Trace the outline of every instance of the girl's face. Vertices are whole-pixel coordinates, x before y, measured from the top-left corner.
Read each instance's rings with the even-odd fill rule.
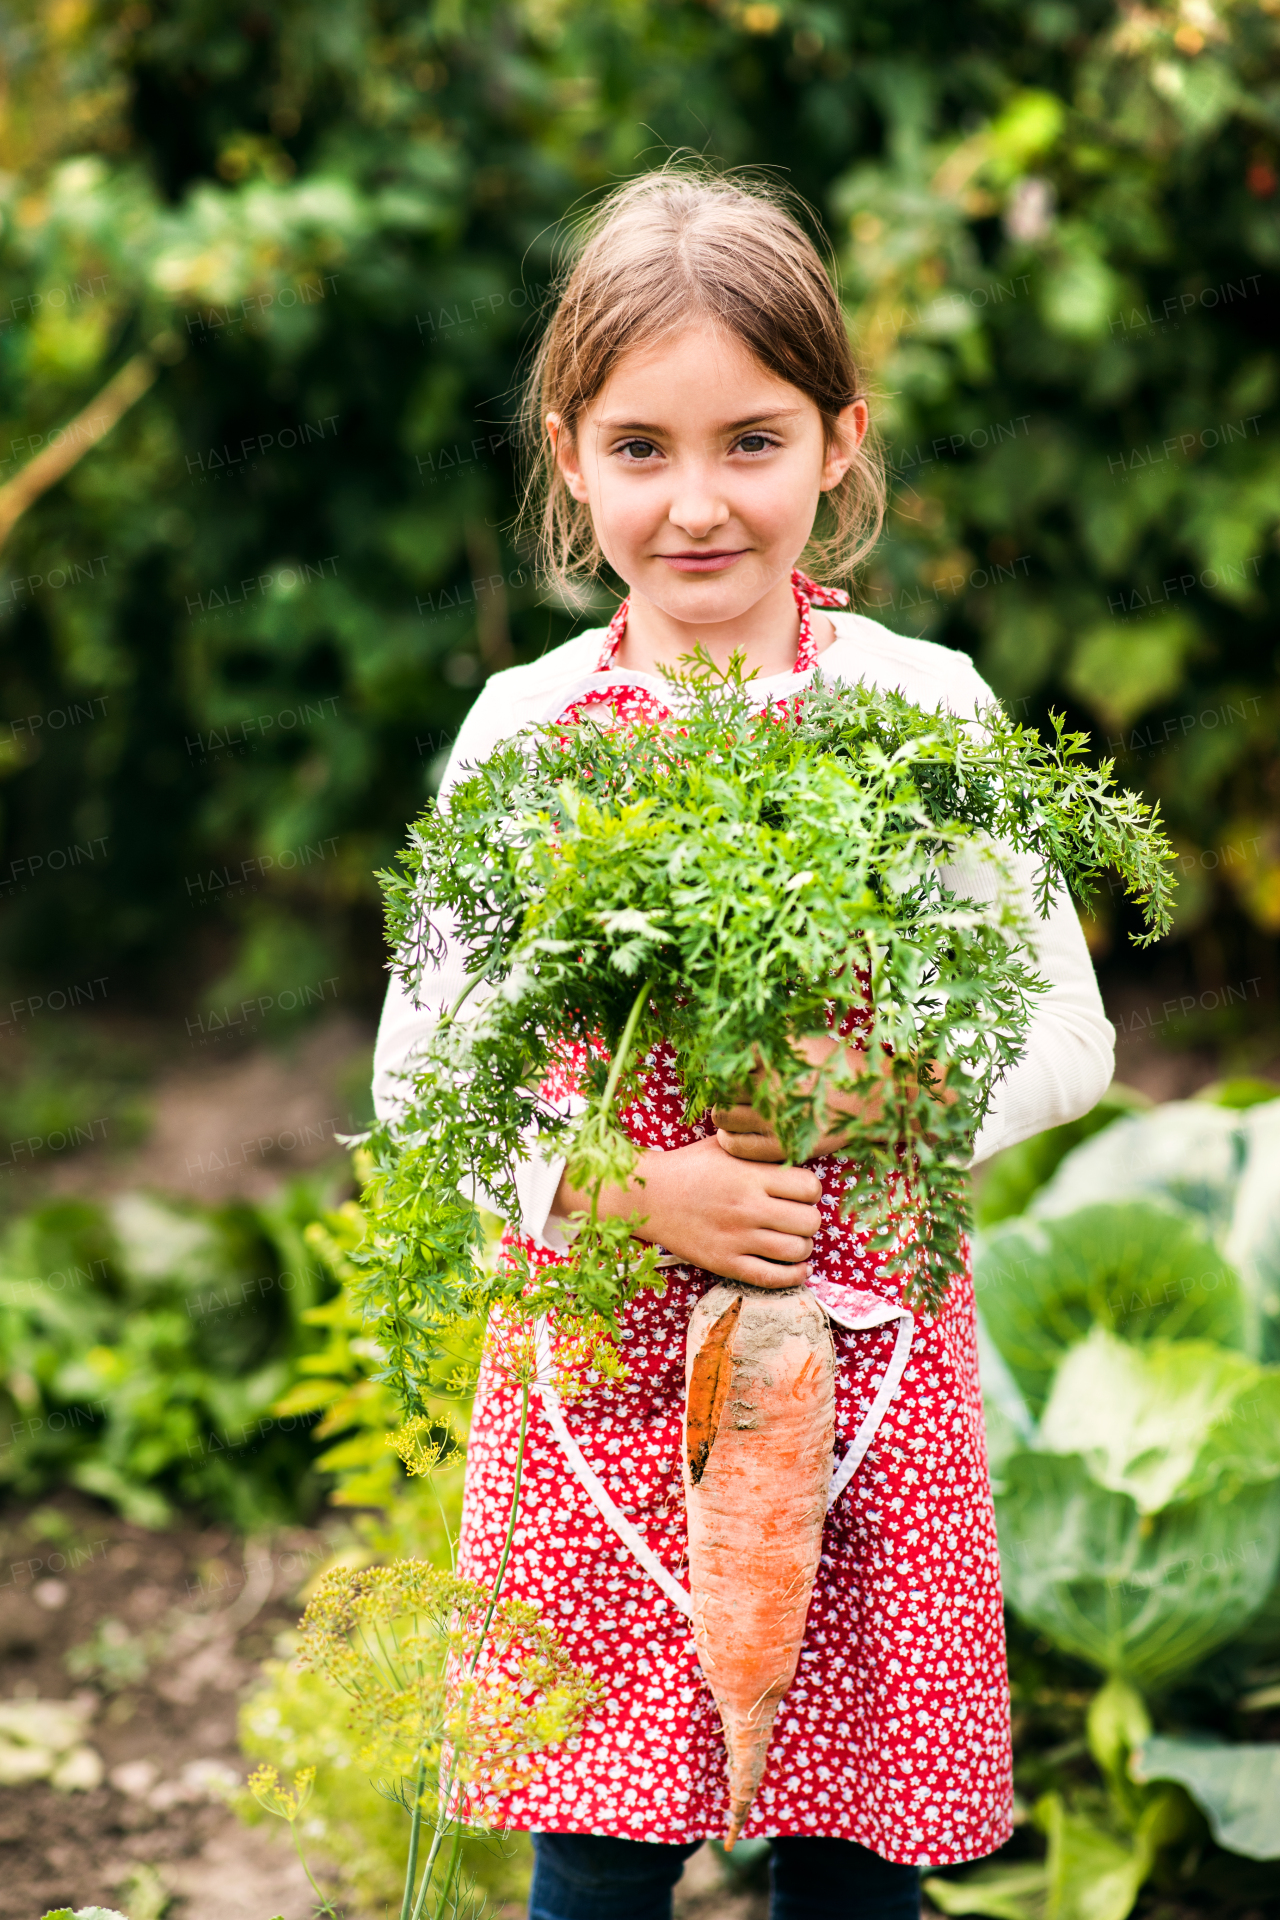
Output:
[[[806,395],[764,367],[732,334],[704,323],[664,343],[626,354],[580,422],[575,440],[561,433],[558,415],[546,418],[559,465],[573,497],[589,506],[599,544],[612,567],[631,589],[634,615],[646,601],[664,628],[669,622],[705,627],[742,622],[765,599],[789,606],[789,576],[810,537],[821,494],[841,480],[867,427],[867,405],[857,401],[839,416],[839,442],[828,449],[820,412]]]

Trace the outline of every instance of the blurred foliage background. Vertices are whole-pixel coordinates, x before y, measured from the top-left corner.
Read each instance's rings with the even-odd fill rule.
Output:
[[[108,974],[144,1004],[186,1008],[328,980],[348,1005],[376,1005],[382,955],[373,874],[429,791],[440,754],[487,673],[566,638],[576,616],[544,597],[512,543],[511,393],[572,207],[677,147],[779,172],[826,223],[895,477],[888,528],[858,587],[863,608],[893,627],[971,652],[1000,695],[1032,722],[1062,706],[1165,811],[1183,860],[1178,928],[1147,965],[1231,1026],[1225,983],[1250,980],[1248,1019],[1275,1004],[1280,898],[1280,768],[1275,637],[1265,609],[1277,575],[1276,267],[1280,262],[1280,7],[1275,0],[1118,7],[1105,0],[908,0],[772,5],[723,0],[490,0],[477,3],[14,0],[0,28],[7,82],[0,155],[0,524],[22,503],[13,479],[56,449],[82,456],[12,524],[0,571],[1,973],[21,989]],[[1102,895],[1088,931],[1100,960],[1132,978],[1120,906]]]
[[[575,207],[680,149],[771,172],[806,197],[827,234],[892,471],[891,512],[856,599],[887,626],[967,651],[1020,719],[1062,709],[1163,809],[1180,854],[1177,925],[1158,950],[1135,956],[1121,903],[1103,891],[1086,926],[1123,1039],[1152,1026],[1211,1055],[1191,1084],[1280,1056],[1280,696],[1274,623],[1280,483],[1276,289],[1280,254],[1280,0],[830,0],[437,0],[12,0],[0,20],[0,987],[0,1174],[104,1138],[130,1149],[148,1130],[147,1089],[182,1031],[207,1106],[230,1032],[288,1038],[345,1009],[361,1045],[384,982],[376,868],[388,862],[484,677],[601,617],[547,597],[514,544],[513,396]],[[1089,1117],[1004,1155],[978,1195],[985,1376],[1010,1610],[1021,1826],[999,1863],[929,1889],[935,1908],[1008,1920],[1123,1920],[1127,1912],[1271,1912],[1280,1785],[1280,1313],[1274,1082],[1233,1080],[1154,1111],[1122,1085]],[[0,1276],[0,1488],[19,1505],[71,1486],[152,1527],[200,1511],[248,1532],[349,1508],[351,1554],[446,1556],[459,1485],[407,1482],[386,1439],[396,1417],[346,1291],[361,1224],[341,1162],[271,1185],[304,1122],[359,1125],[356,1090],[295,1108],[250,1075],[195,1155],[75,1182],[3,1181]],[[376,1904],[393,1848],[349,1781],[333,1704],[279,1663],[244,1712],[245,1749],[284,1766],[318,1763],[326,1847]],[[173,1140],[201,1117],[192,1101],[169,1109]],[[1240,1422],[1265,1406],[1265,1445]],[[1180,1305],[1151,1309],[1156,1275]],[[1076,1393],[1084,1364],[1109,1392]]]

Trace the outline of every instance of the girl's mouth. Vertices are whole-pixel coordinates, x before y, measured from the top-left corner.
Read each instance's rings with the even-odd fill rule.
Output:
[[[671,553],[661,553],[656,556],[677,571],[690,574],[699,574],[719,572],[731,566],[749,550],[712,550]]]

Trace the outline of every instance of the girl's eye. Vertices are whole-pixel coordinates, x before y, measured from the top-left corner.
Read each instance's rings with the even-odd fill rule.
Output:
[[[618,450],[630,460],[645,461],[658,450],[651,443],[641,440],[632,440],[622,444]]]
[[[739,450],[749,454],[760,453],[771,449],[776,443],[766,435],[762,433],[749,433],[742,436],[737,444]]]

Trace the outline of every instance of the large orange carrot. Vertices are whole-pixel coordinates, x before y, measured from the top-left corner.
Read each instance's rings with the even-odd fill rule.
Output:
[[[723,1282],[701,1298],[692,1315],[687,1343],[687,1407],[684,1469],[694,1630],[699,1660],[717,1703],[726,1740],[731,1804],[725,1848],[733,1848],[761,1780],[776,1711],[795,1674],[818,1562],[831,1472],[834,1432],[834,1352],[824,1315],[807,1288],[772,1291]]]

